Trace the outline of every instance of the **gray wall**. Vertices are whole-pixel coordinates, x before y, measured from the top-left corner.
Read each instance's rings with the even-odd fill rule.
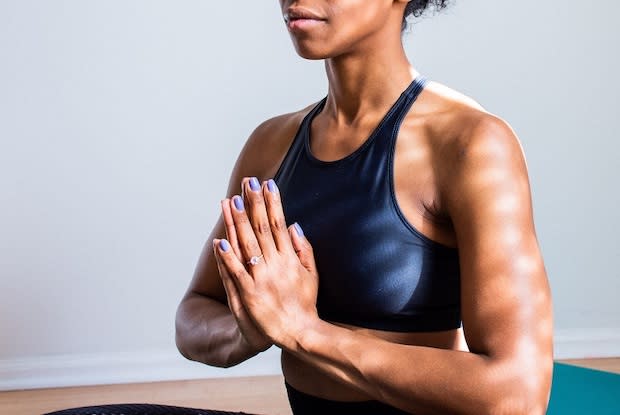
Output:
[[[191,276],[200,251],[218,215],[218,201],[224,194],[230,169],[247,136],[259,122],[274,115],[304,107],[327,93],[322,62],[307,62],[296,56],[280,17],[278,2],[136,1],[0,0],[0,330],[0,389],[108,382],[272,373],[279,372],[276,349],[234,370],[223,371],[184,361],[174,348],[174,312]],[[426,76],[468,94],[512,125],[524,144],[532,181],[536,222],[554,296],[557,356],[567,357],[620,355],[620,315],[616,301],[619,291],[617,234],[620,229],[618,185],[620,149],[616,125],[620,87],[619,31],[614,20],[620,13],[620,4],[607,0],[585,8],[582,2],[459,1],[439,16],[421,20],[405,38],[411,62]]]

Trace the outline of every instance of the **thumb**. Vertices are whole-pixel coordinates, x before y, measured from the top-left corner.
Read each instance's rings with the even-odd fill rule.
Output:
[[[312,246],[304,235],[302,227],[296,222],[288,228],[294,249],[302,265],[310,272],[316,273],[316,265]]]

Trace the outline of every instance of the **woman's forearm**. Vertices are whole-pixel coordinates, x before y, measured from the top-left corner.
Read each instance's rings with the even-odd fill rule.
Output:
[[[544,414],[546,401],[539,391],[544,390],[534,372],[529,377],[524,366],[520,367],[513,361],[495,359],[474,353],[391,343],[384,340],[321,321],[318,326],[308,329],[291,352],[315,366],[330,376],[348,384],[376,399],[416,414]]]
[[[188,359],[204,363],[208,365],[219,367],[230,367],[238,364],[259,353],[259,350],[252,349],[244,340],[239,330],[237,322],[228,307],[213,299],[196,294],[189,296],[182,301],[177,310],[175,326],[176,330],[176,341],[177,347],[181,354]]]

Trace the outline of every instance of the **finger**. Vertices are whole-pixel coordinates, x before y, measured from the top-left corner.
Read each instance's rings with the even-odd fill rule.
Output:
[[[263,187],[255,176],[250,178],[244,178],[243,182],[245,190],[244,196],[244,200],[246,207],[248,217],[256,238],[261,248],[261,251],[267,258],[276,251],[276,247],[269,222],[263,195]]]
[[[265,202],[267,214],[273,238],[278,251],[288,254],[292,254],[294,250],[291,242],[291,238],[288,231],[284,214],[281,202],[280,192],[274,180],[270,179],[263,184],[263,194]]]
[[[226,233],[226,237],[230,244],[234,252],[241,261],[245,261],[243,257],[240,250],[239,245],[237,234],[234,222],[231,211],[231,200],[227,198],[221,201],[221,205],[222,213],[224,221]]]
[[[302,265],[310,272],[317,273],[317,271],[313,249],[307,238],[306,238],[300,225],[296,222],[288,228],[288,230],[292,243],[294,249]]]
[[[236,287],[240,298],[243,298],[254,291],[254,282],[252,277],[246,270],[243,264],[242,264],[234,253],[229,243],[225,239],[221,239],[217,245],[217,255],[220,261]]]
[[[229,207],[233,221],[233,225],[236,233],[240,255],[238,257],[240,261],[247,263],[249,259],[256,256],[257,257],[264,254],[260,245],[259,244],[249,219],[245,210],[245,205],[243,200],[240,196],[236,195],[229,201]]]
[[[228,304],[231,311],[236,317],[241,317],[245,311],[237,288],[234,282],[230,276],[221,259],[219,252],[218,246],[222,241],[218,239],[213,239],[213,247],[217,265],[220,276],[227,295]]]

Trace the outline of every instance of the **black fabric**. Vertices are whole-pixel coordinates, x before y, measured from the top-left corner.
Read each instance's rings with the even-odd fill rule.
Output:
[[[114,404],[112,405],[107,405],[83,407],[67,409],[45,414],[43,415],[250,415],[243,412],[231,412],[212,410],[191,408],[174,406],[150,404]]]
[[[344,158],[333,161],[319,160],[312,154],[310,132],[313,118],[320,113],[327,101],[327,96],[305,117],[285,157],[274,178],[281,192],[283,208],[288,225],[298,221],[313,248],[319,277],[317,308],[321,319],[374,329],[405,332],[436,331],[455,329],[461,326],[460,305],[460,272],[458,251],[429,239],[410,224],[398,206],[394,189],[393,166],[396,142],[401,122],[424,87],[426,79],[419,75],[400,96],[373,132],[359,148]]]
[[[297,390],[287,383],[285,383],[290,404],[294,415],[325,415],[329,414],[342,415],[412,415],[399,409],[377,401],[368,401],[348,402],[328,400],[306,394]]]

